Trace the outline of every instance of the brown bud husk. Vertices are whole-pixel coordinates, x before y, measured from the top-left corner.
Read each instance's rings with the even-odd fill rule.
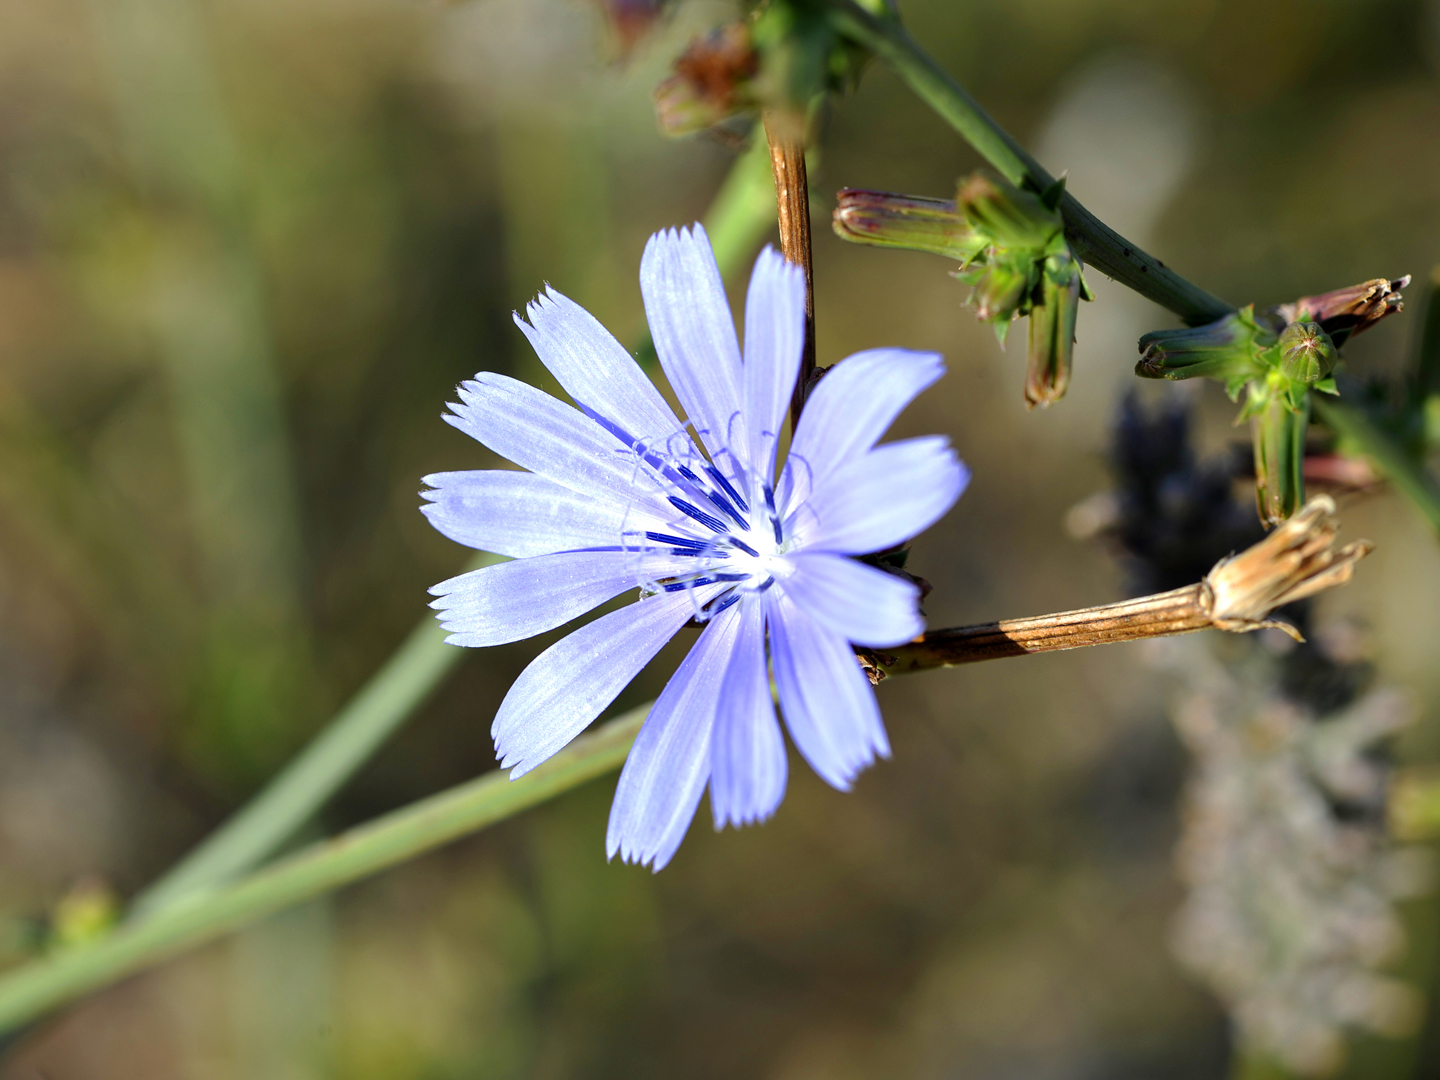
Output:
[[[1401,290],[1411,282],[1410,274],[1398,279],[1375,279],[1315,296],[1307,297],[1271,309],[1269,314],[1278,325],[1307,321],[1319,323],[1337,346],[1343,345],[1348,338],[1369,328],[1389,315],[1403,310]]]
[[[753,45],[749,29],[744,23],[736,22],[718,28],[707,35],[695,38],[674,64],[674,74],[659,85],[653,93],[659,126],[664,134],[672,136],[684,135],[708,128],[733,115],[757,106],[752,84],[759,69],[759,56]]]

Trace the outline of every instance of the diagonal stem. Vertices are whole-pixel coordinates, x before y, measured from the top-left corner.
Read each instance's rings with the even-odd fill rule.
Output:
[[[1008,134],[938,63],[925,52],[897,20],[878,18],[850,0],[830,0],[831,18],[838,29],[884,58],[910,88],[945,120],[1011,183],[1038,193],[1052,185],[1055,179]],[[1074,197],[1066,193],[1061,203],[1067,238],[1081,260],[1180,316],[1189,326],[1212,322],[1233,310],[1232,306],[1182,277],[1101,222]]]
[[[815,335],[812,261],[807,173],[803,139],[788,130],[796,121],[767,111],[763,120],[775,184],[777,216],[782,252],[787,260],[801,267],[805,277],[805,336],[801,363],[792,397],[791,410],[792,431],[798,421],[815,368]]]

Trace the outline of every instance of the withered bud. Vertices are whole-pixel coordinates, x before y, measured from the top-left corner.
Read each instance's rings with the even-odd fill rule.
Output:
[[[1375,279],[1315,296],[1307,297],[1269,309],[1271,318],[1280,325],[1304,321],[1315,321],[1330,335],[1336,346],[1343,345],[1348,338],[1372,326],[1387,316],[1403,310],[1401,290],[1411,282],[1410,274],[1398,279]]]
[[[833,218],[833,231],[843,239],[859,243],[929,252],[967,264],[986,245],[957,210],[955,201],[847,188],[839,192]]]
[[[598,0],[599,6],[621,60],[627,60],[657,22],[662,14],[666,0]]]
[[[1339,526],[1334,500],[1322,494],[1306,503],[1302,509],[1254,546],[1217,564],[1204,580],[1203,602],[1216,627],[1237,632],[1276,627],[1302,641],[1298,631],[1288,623],[1267,618],[1272,610],[1350,581],[1356,563],[1374,549],[1370,541],[1360,540],[1337,549],[1335,539]]]
[[[755,107],[751,84],[759,68],[759,59],[746,24],[737,22],[719,27],[707,35],[694,39],[673,65],[675,73],[660,84],[653,93],[659,125],[664,134],[678,136],[705,129],[739,112]]]
[[[1289,324],[1279,337],[1280,369],[1283,374],[1294,381],[1310,385],[1328,376],[1333,369],[1337,353],[1331,338],[1318,323],[1303,321]]]
[[[1063,231],[1063,221],[1058,211],[1050,208],[1036,195],[978,172],[961,181],[957,193],[956,204],[970,223],[1001,248],[1026,249],[1039,252],[1047,248]]]

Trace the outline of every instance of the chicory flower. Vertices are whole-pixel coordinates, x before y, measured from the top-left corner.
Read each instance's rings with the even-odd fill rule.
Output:
[[[460,646],[494,646],[555,629],[628,590],[639,589],[640,600],[588,622],[541,653],[514,682],[492,723],[497,755],[514,778],[538,766],[586,728],[673,636],[693,620],[704,627],[656,702],[622,770],[609,822],[607,854],[660,869],[675,853],[708,785],[716,828],[765,820],[783,799],[788,762],[771,688],[771,670],[786,728],[801,755],[824,780],[842,790],[889,745],[873,691],[852,646],[887,647],[912,639],[924,629],[914,583],[853,557],[894,548],[937,521],[961,495],[969,476],[943,436],[875,445],[902,409],[944,372],[939,355],[886,348],[858,353],[836,364],[814,387],[777,480],[777,445],[802,356],[805,288],[801,272],[768,247],[757,260],[747,294],[743,359],[708,236],[698,227],[653,235],[641,260],[641,286],[656,353],[689,422],[682,425],[638,364],[587,311],[548,287],[516,322],[577,408],[513,378],[483,371],[462,385],[447,421],[522,468],[427,475],[424,512],[437,529],[460,543],[514,559],[444,581],[431,590],[449,641]]]

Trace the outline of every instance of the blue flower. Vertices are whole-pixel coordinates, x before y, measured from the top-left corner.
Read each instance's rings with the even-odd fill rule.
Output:
[[[449,641],[461,646],[495,646],[551,630],[638,586],[641,599],[582,626],[538,655],[512,686],[492,723],[497,755],[514,778],[534,768],[582,732],[680,629],[695,619],[704,629],[651,710],[622,771],[608,824],[607,853],[660,869],[678,849],[708,783],[716,828],[765,820],[783,799],[788,763],[771,690],[771,668],[785,722],[798,751],[820,776],[841,791],[889,745],[872,688],[858,663],[851,643],[883,648],[910,640],[924,629],[912,583],[850,557],[897,546],[940,519],[962,493],[969,475],[942,436],[875,445],[901,410],[944,372],[939,355],[892,349],[868,350],[841,361],[814,387],[777,482],[777,444],[802,356],[805,293],[802,273],[768,248],[754,266],[746,303],[744,361],[706,232],[698,227],[653,235],[642,258],[640,278],[646,312],[661,366],[690,421],[682,425],[632,357],[586,310],[549,288],[515,321],[578,409],[518,380],[485,371],[463,384],[445,420],[527,471],[468,471],[427,475],[424,511],[436,529],[462,544],[514,558],[440,583],[431,590]]]

